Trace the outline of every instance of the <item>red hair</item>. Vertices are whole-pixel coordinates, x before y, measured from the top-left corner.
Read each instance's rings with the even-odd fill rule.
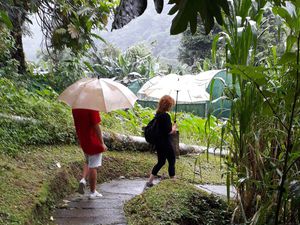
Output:
[[[157,109],[157,113],[163,113],[169,111],[170,111],[171,108],[175,105],[175,101],[174,100],[171,96],[167,95],[164,95],[159,101]]]

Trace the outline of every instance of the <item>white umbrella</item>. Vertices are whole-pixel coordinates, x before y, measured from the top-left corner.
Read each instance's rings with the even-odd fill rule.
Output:
[[[194,75],[184,75],[182,76],[174,74],[170,74],[165,76],[159,76],[154,78],[149,81],[139,90],[138,95],[144,98],[157,99],[161,98],[164,95],[169,95],[175,99],[176,99],[175,114],[175,119],[176,117],[177,107],[177,103],[192,103],[203,102],[208,101],[210,96],[206,91],[203,82],[199,82]]]
[[[199,82],[194,75],[184,75],[182,76],[174,74],[170,74],[165,76],[157,76],[153,78],[144,84],[142,88],[138,91],[138,95],[142,98],[157,100],[164,95],[169,95],[175,99],[177,99],[177,103],[191,103],[204,102],[209,100],[209,94],[206,92],[205,87],[202,82]]]
[[[103,112],[109,112],[118,109],[132,108],[137,98],[128,88],[121,84],[110,79],[104,78],[84,78],[79,80],[65,89],[58,99],[66,103],[73,108],[81,108],[86,109],[97,110]]]

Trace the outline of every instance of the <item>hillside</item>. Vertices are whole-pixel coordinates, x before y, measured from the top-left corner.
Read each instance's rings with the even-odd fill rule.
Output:
[[[181,35],[171,36],[169,30],[173,16],[167,15],[170,8],[170,6],[166,5],[162,13],[158,15],[155,11],[154,6],[152,1],[149,1],[148,7],[144,14],[131,22],[120,30],[111,31],[111,19],[106,30],[98,33],[106,40],[116,46],[124,50],[133,45],[140,43],[144,43],[152,46],[153,54],[158,57],[172,63],[177,60],[178,50]],[[36,54],[41,48],[42,33],[36,21],[36,17],[32,17],[33,24],[30,28],[32,32],[32,37],[27,36],[23,39],[24,43],[24,49],[28,61],[36,61]],[[102,43],[98,42],[98,46],[100,47]]]
[[[154,55],[159,57],[163,60],[165,58],[169,60],[177,60],[178,51],[181,35],[173,36],[170,35],[170,29],[171,23],[173,16],[167,15],[170,8],[170,5],[165,5],[163,12],[161,14],[157,14],[154,8],[153,2],[149,1],[148,7],[143,15],[137,18],[121,29],[111,31],[111,22],[108,27],[108,31],[101,31],[100,34],[102,37],[123,50],[135,44],[140,43],[152,44],[152,48]]]

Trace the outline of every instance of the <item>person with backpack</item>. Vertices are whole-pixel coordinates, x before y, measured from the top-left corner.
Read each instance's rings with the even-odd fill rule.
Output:
[[[176,123],[172,124],[170,115],[168,113],[172,108],[175,104],[174,99],[168,95],[164,95],[159,101],[156,113],[154,120],[155,120],[155,128],[152,128],[155,133],[156,138],[155,139],[154,146],[157,153],[157,164],[153,168],[150,176],[148,182],[146,182],[145,189],[152,187],[154,178],[156,177],[159,171],[164,165],[167,159],[168,161],[168,171],[170,178],[175,178],[175,166],[176,158],[175,151],[172,144],[172,136],[176,131],[177,127]]]

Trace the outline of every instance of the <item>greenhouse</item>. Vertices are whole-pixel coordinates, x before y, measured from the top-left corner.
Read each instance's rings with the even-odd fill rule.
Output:
[[[145,107],[155,108],[161,95],[167,94],[171,96],[176,100],[177,96],[177,110],[183,112],[189,112],[202,117],[206,117],[209,112],[218,117],[228,117],[230,105],[227,101],[221,98],[225,85],[229,85],[233,82],[231,76],[226,73],[226,70],[210,70],[208,71],[202,72],[196,75],[181,75],[171,74],[164,76],[156,76],[146,82],[137,93],[139,105],[140,104]],[[212,92],[210,92],[211,86],[212,88]],[[209,102],[211,98],[212,103]],[[156,86],[155,90],[152,89]]]

